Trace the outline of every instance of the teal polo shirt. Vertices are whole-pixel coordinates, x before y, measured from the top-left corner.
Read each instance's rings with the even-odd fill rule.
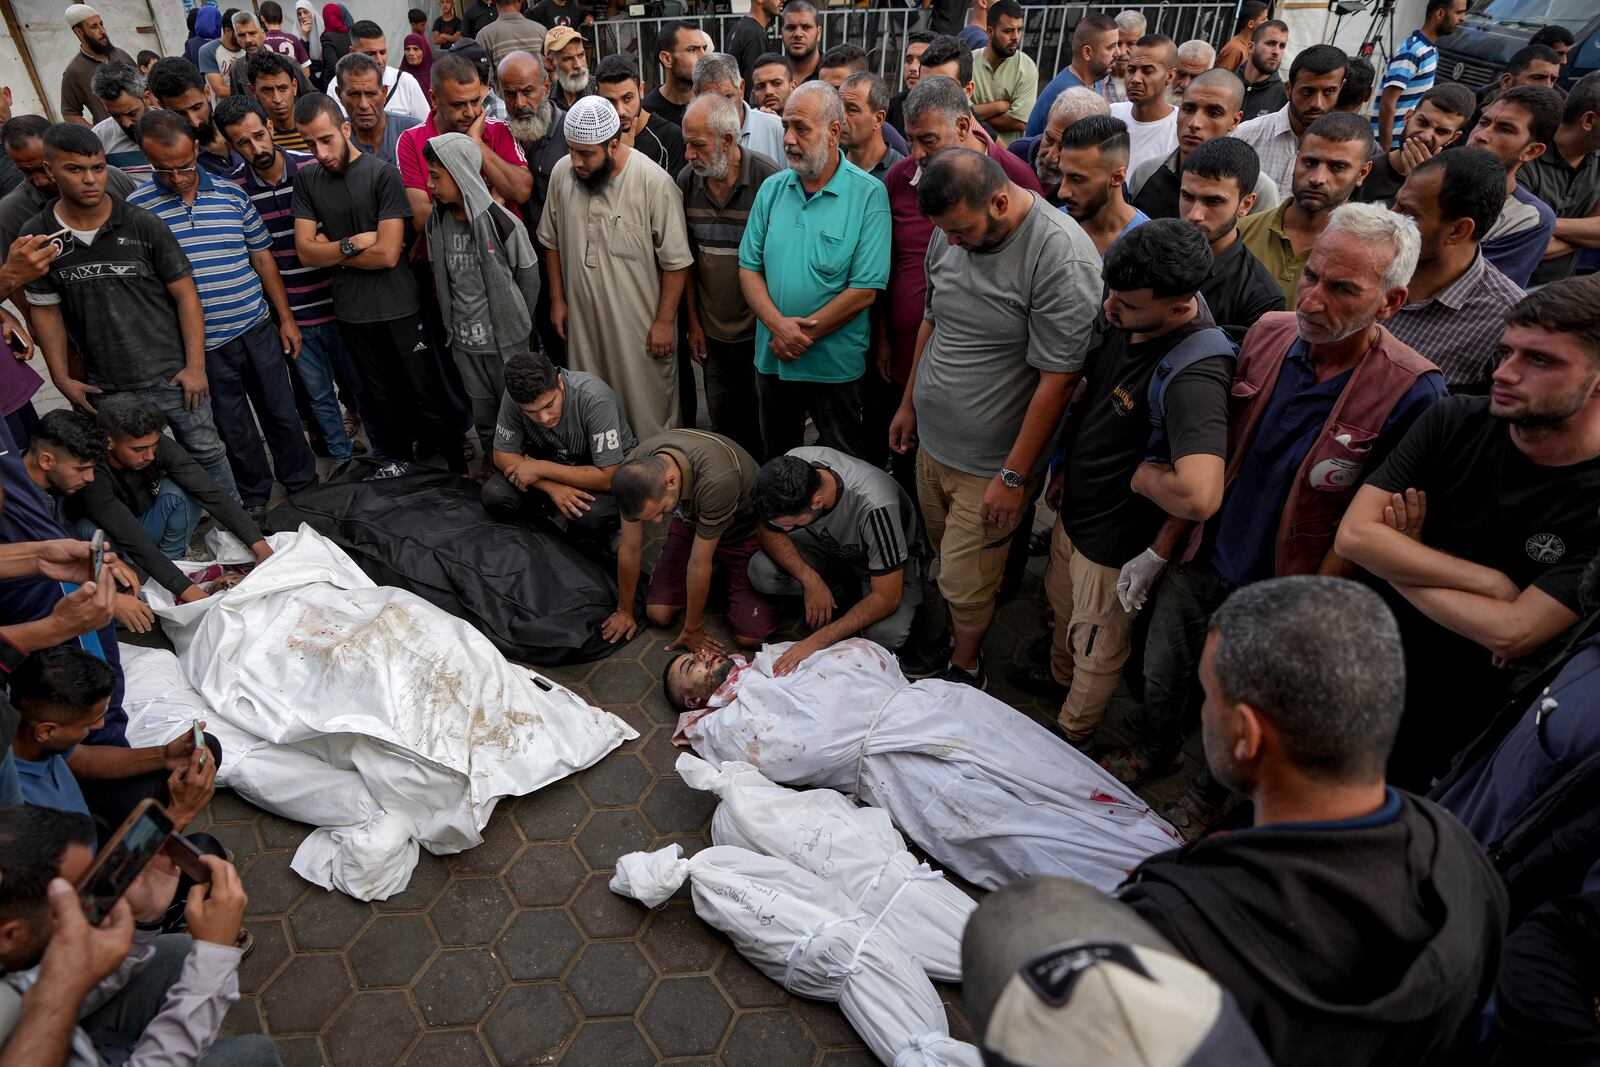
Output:
[[[890,267],[891,217],[885,184],[849,162],[840,151],[837,171],[824,187],[808,198],[795,171],[787,169],[768,178],[759,188],[739,247],[740,267],[763,273],[770,297],[783,316],[808,317],[847,288],[886,289]],[[793,381],[840,383],[857,380],[864,373],[870,338],[870,309],[864,309],[837,331],[817,340],[798,361],[784,362],[770,352],[770,333],[764,323],[757,323],[755,364],[758,372]]]

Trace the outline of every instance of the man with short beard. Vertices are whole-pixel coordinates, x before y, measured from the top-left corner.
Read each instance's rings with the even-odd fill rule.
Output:
[[[687,165],[676,177],[682,194],[689,242],[696,261],[684,293],[690,355],[703,368],[708,409],[715,429],[755,455],[762,451],[758,416],[750,400],[755,393],[754,373],[756,318],[740,288],[736,254],[759,189],[766,180],[781,171],[777,162],[739,145],[739,105],[713,92],[697,97],[685,112],[684,134]]]
[[[1125,65],[1127,101],[1110,105],[1110,115],[1124,122],[1128,128],[1130,140],[1129,172],[1149,160],[1163,158],[1178,146],[1176,108],[1168,101],[1167,90],[1177,63],[1177,49],[1171,39],[1159,34],[1152,34],[1141,38],[1135,45]]]
[[[1243,110],[1246,121],[1278,110],[1288,103],[1287,90],[1279,74],[1282,58],[1289,41],[1289,32],[1286,22],[1271,20],[1258,25],[1254,30],[1248,59],[1234,71],[1241,77],[1245,87]]]
[[[817,79],[820,73],[821,56],[819,51],[820,33],[817,8],[808,0],[788,0],[784,7],[780,33],[792,81],[795,86]]]
[[[1062,136],[1067,127],[1080,119],[1093,115],[1109,115],[1109,106],[1100,94],[1082,86],[1070,86],[1055,98],[1043,133],[1033,137],[1025,137],[1013,142],[1008,151],[1032,166],[1046,199],[1055,207],[1061,207],[1060,186],[1062,182],[1060,167],[1060,152]]]
[[[663,73],[662,82],[643,99],[643,109],[680,127],[688,103],[694,97],[693,82],[694,68],[699,59],[710,51],[710,39],[692,24],[683,22],[668,22],[662,26],[658,36],[658,57]]]
[[[736,60],[732,55],[712,52],[702,57],[695,65],[693,84],[695,96],[713,92],[735,104],[740,114],[739,146],[743,149],[754,151],[779,164],[783,158],[783,129],[781,119],[748,104],[744,92],[746,83],[740,76]]]
[[[1241,123],[1232,134],[1257,149],[1262,169],[1280,191],[1291,186],[1300,142],[1310,125],[1332,110],[1343,86],[1348,57],[1340,49],[1327,45],[1314,45],[1297,55],[1290,68],[1288,102],[1280,109]]]
[[[75,3],[66,8],[66,22],[81,46],[63,70],[60,88],[60,110],[63,120],[91,126],[107,118],[109,113],[103,101],[93,92],[91,84],[94,74],[100,65],[108,60],[114,60],[138,69],[132,57],[112,44],[102,18],[94,9],[85,4]],[[89,120],[82,118],[85,110],[89,112]]]
[[[760,58],[770,48],[769,26],[781,13],[781,0],[755,0],[750,6],[748,12],[737,21],[729,31],[724,42],[725,52],[734,57],[738,65],[740,80],[746,84],[752,84],[754,72]]]
[[[1373,146],[1369,125],[1350,113],[1336,112],[1322,116],[1305,132],[1295,164],[1291,194],[1275,210],[1251,215],[1238,225],[1246,246],[1278,280],[1288,306],[1294,304],[1303,266],[1334,209],[1351,200],[1357,187],[1370,171]]]
[[[1058,97],[1069,88],[1086,88],[1099,93],[1099,85],[1109,71],[1118,49],[1118,32],[1115,22],[1104,14],[1092,13],[1084,16],[1075,27],[1071,40],[1072,60],[1040,92],[1030,114],[1025,133],[1029,136],[1036,136],[1042,133]]]
[[[1365,470],[1380,464],[1423,412],[1447,394],[1440,372],[1381,325],[1403,305],[1421,241],[1412,221],[1374,205],[1347,204],[1334,210],[1307,262],[1295,312],[1264,314],[1246,335],[1235,371],[1222,508],[1206,524],[1165,524],[1151,550],[1174,565],[1123,569],[1131,600],[1151,595],[1144,672],[1145,701],[1129,715],[1134,745],[1104,755],[1100,764],[1127,785],[1167,775],[1179,764],[1207,620],[1235,588],[1273,577],[1341,572],[1348,566],[1334,547],[1335,534]],[[1197,836],[1219,817],[1228,792],[1204,771],[1187,795],[1161,816],[1187,837]]]
[[[201,72],[186,60],[170,57],[161,60],[152,67],[147,79],[149,93],[160,107],[183,115],[194,132],[199,146],[198,165],[214,177],[229,178],[244,166],[244,161],[217,129],[212,119],[212,107]]]
[[[609,100],[587,95],[569,109],[562,127],[570,156],[554,168],[536,235],[543,246],[551,294],[550,322],[567,344],[568,367],[598,376],[616,391],[628,421],[642,441],[679,422],[676,315],[693,258],[687,242],[681,196],[671,177],[648,159],[621,143],[620,121]]]
[[[351,141],[363,152],[398,168],[398,142],[404,132],[419,124],[422,120],[402,112],[385,110],[386,93],[383,83],[383,69],[377,61],[362,53],[351,52],[337,62],[334,88],[351,126]]]
[[[781,115],[785,103],[794,85],[787,61],[779,52],[765,53],[757,62],[752,74],[751,87],[751,101],[758,109],[775,116]]]
[[[765,183],[758,192],[738,250],[742,293],[757,317],[756,343],[757,398],[765,457],[770,458],[801,445],[808,414],[817,429],[820,445],[863,456],[860,387],[871,331],[868,309],[889,280],[890,216],[886,187],[846,159],[839,143],[845,113],[837,91],[826,84],[799,85],[784,107],[786,172]]]
[[[92,129],[106,150],[108,164],[141,178],[149,174],[150,165],[132,138],[138,122],[147,109],[144,76],[134,67],[109,60],[98,68],[91,82],[92,90],[107,106],[109,117],[95,124]]]
[[[1034,62],[1021,48],[1024,18],[1021,6],[1014,0],[996,0],[987,13],[988,39],[984,47],[974,50],[974,114],[997,131],[997,141],[1007,146],[1023,135],[1030,114],[1037,98],[1038,70]]]
[[[1600,547],[1600,363],[1595,316],[1600,304],[1600,279],[1591,276],[1552,284],[1525,297],[1510,309],[1489,397],[1454,397],[1431,408],[1359,490],[1339,530],[1339,553],[1384,581],[1401,626],[1407,671],[1407,709],[1390,763],[1392,779],[1424,784],[1447,768],[1454,753],[1478,734],[1514,690],[1515,673],[1506,668],[1536,656],[1593,609],[1580,602],[1579,584]]]
[[[281,69],[293,80],[295,94],[313,92],[316,89],[298,63],[281,55],[268,46],[266,31],[256,16],[248,11],[242,11],[234,17],[235,38],[245,53],[229,69],[227,79],[231,95],[259,95],[254,86],[250,60],[258,56],[275,55],[285,59],[287,66]]]
[[[1243,89],[1238,76],[1225,70],[1213,69],[1197,75],[1177,108],[1177,147],[1163,159],[1148,159],[1141,165],[1131,168],[1127,183],[1133,205],[1152,218],[1180,217],[1180,175],[1190,154],[1202,144],[1228,135],[1240,123]],[[1269,178],[1259,175],[1252,190],[1255,196],[1251,211],[1268,211],[1278,203],[1278,191]]]
[[[577,100],[595,92],[595,83],[588,70],[585,46],[582,36],[571,27],[559,26],[549,30],[545,40],[544,57],[554,77],[550,92],[552,102],[559,108],[569,111]]]
[[[642,87],[638,67],[626,56],[615,55],[604,58],[597,66],[595,74],[597,94],[608,100],[618,113],[623,144],[654,162],[670,176],[674,176],[682,169],[684,161],[682,130],[674,121],[648,110],[641,98]]]

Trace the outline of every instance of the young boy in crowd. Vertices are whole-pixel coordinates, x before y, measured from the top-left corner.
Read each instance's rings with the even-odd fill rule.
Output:
[[[483,456],[492,455],[497,417],[504,388],[504,361],[535,349],[532,312],[540,292],[538,259],[521,220],[493,199],[481,174],[481,149],[469,136],[450,132],[429,141],[423,150],[429,173],[428,187],[435,203],[425,227],[441,315],[470,405]]]

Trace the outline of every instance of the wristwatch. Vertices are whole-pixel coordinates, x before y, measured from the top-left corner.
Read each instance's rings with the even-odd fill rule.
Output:
[[[999,472],[999,476],[1004,486],[1010,489],[1019,489],[1023,487],[1024,483],[1024,479],[1022,475],[1009,469],[1002,467]]]
[[[348,258],[356,255],[358,251],[350,237],[340,239],[339,246],[342,256]]]

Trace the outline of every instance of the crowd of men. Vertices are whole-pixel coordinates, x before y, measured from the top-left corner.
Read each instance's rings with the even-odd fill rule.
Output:
[[[1572,34],[1545,28],[1479,93],[1438,76],[1437,41],[1461,24],[1467,0],[1436,0],[1382,71],[1330,44],[1297,44],[1261,0],[1245,0],[1223,47],[1152,33],[1138,11],[1082,16],[1060,72],[1040,72],[1026,49],[1030,13],[1015,0],[929,7],[928,27],[907,33],[898,89],[851,43],[825,50],[812,0],[757,0],[717,46],[695,22],[666,23],[648,60],[620,29],[572,0],[479,0],[412,17],[399,63],[384,29],[338,6],[197,11],[183,56],[129,58],[86,4],[65,13],[81,47],[61,77],[60,122],[3,108],[0,237],[0,318],[18,359],[2,361],[0,665],[10,685],[0,806],[0,959],[20,1006],[0,1063],[60,1063],[74,1041],[164,1062],[197,1064],[236,989],[244,897],[218,843],[192,835],[216,877],[193,890],[157,862],[102,928],[88,928],[61,887],[139,799],[160,799],[183,827],[211,798],[217,743],[128,748],[115,634],[154,626],[139,583],[154,580],[184,603],[208,594],[177,567],[206,515],[266,560],[263,512],[331,471],[380,483],[433,463],[478,482],[487,521],[532,523],[615,561],[619,599],[601,631],[613,643],[665,626],[706,690],[672,699],[704,703],[737,664],[705,624],[721,611],[738,646],[759,649],[791,614],[804,632],[775,662],[781,675],[835,642],[862,635],[897,653],[905,675],[986,688],[985,637],[1031,554],[1046,556],[1043,635],[1008,684],[1058,702],[1057,733],[1129,786],[1175,776],[1198,718],[1208,766],[1163,817],[1191,840],[1250,810],[1256,831],[1215,836],[1136,870],[1122,898],[1227,990],[1278,1062],[1451,1063],[1597,1049],[1592,962],[1600,948],[1600,835],[1567,798],[1592,795],[1600,734],[1581,710],[1593,698],[1600,584],[1600,285],[1581,260],[1600,245],[1600,73],[1561,83]],[[1121,685],[1135,697],[1121,744],[1100,728]],[[35,349],[67,407],[39,415]],[[271,1044],[239,1039],[228,1063],[277,1063]],[[97,580],[85,540],[99,529],[115,549]]]

